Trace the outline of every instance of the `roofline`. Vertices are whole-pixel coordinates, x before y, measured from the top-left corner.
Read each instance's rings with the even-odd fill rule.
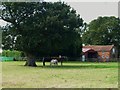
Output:
[[[113,44],[111,45],[84,45],[87,46],[115,46]],[[84,47],[84,46],[83,45],[83,47]]]
[[[111,46],[110,50],[105,50],[106,53],[107,51],[111,51],[114,46],[113,44],[112,45],[86,45],[86,46],[83,46],[83,48],[90,48],[91,47],[92,50],[92,46],[104,47],[103,46]],[[103,50],[95,50],[93,49],[93,50],[98,52]],[[89,47],[89,46],[91,46]]]

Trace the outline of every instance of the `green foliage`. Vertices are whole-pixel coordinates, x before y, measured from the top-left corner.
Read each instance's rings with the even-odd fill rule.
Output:
[[[21,57],[21,52],[19,51],[14,51],[16,50],[12,51],[8,50],[3,50],[2,55],[2,56],[11,57],[18,57],[16,58]]]
[[[18,50],[23,51],[26,53],[33,54],[31,55],[38,56],[54,56],[58,55],[75,56],[80,56],[82,44],[80,35],[82,30],[80,29],[85,26],[84,25],[82,18],[80,18],[80,15],[77,15],[75,10],[73,9],[68,5],[64,3],[60,2],[53,2],[55,3],[47,2],[16,2],[6,2],[8,3],[3,3],[4,8],[5,7],[2,11],[2,19],[6,21],[11,23],[11,26],[10,26],[8,31],[6,31],[11,33],[7,34],[9,37],[7,40],[3,41],[4,49],[7,48],[15,49]],[[13,37],[11,38],[10,38],[10,34]],[[10,45],[12,42],[13,47]]]
[[[15,39],[15,35],[16,34],[12,33],[13,29],[11,26],[7,25],[1,28],[2,30],[2,45],[4,45],[4,47],[2,47],[4,51],[5,50],[11,50],[15,49],[15,41],[14,43]]]

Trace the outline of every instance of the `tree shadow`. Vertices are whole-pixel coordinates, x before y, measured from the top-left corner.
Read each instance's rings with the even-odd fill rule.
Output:
[[[71,62],[73,64],[68,64],[68,66],[66,62],[64,65],[64,62],[62,66],[59,64],[55,66],[51,66],[47,64],[45,65],[47,66],[43,66],[43,65],[38,63],[37,67],[34,68],[39,68],[52,69],[98,69],[102,68],[100,69],[107,68],[118,68],[118,65],[117,64],[113,65],[115,64],[111,65],[113,64],[101,64],[103,63],[97,64],[92,64],[88,63],[80,64],[82,63],[78,64],[75,64]],[[23,66],[25,65],[21,65],[21,63],[19,66]],[[24,67],[28,67],[30,66],[26,66]],[[19,65],[15,65],[17,66]]]
[[[118,68],[118,66],[104,65],[65,65],[59,66],[61,65],[57,66],[53,66],[48,65],[44,66],[37,66],[42,68],[46,68],[50,69],[48,68],[59,69],[89,69],[87,68],[91,69],[104,68]]]

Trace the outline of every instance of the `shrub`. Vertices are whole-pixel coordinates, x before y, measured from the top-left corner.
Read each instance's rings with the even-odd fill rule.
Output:
[[[2,56],[11,57],[18,58],[16,57],[21,57],[21,51],[11,50],[13,51],[9,50],[3,50],[2,55]]]

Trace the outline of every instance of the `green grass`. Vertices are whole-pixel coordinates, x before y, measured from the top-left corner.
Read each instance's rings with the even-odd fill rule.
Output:
[[[2,87],[2,63],[0,61],[0,90]]]
[[[50,67],[48,62],[46,67],[42,67],[42,63],[41,62],[37,62],[38,67],[30,67],[22,66],[26,63],[17,61],[15,62],[2,62],[2,84],[3,88],[117,88],[118,86],[118,64],[113,62],[111,63],[90,63],[72,62],[64,62],[62,67],[60,64],[57,66]]]

